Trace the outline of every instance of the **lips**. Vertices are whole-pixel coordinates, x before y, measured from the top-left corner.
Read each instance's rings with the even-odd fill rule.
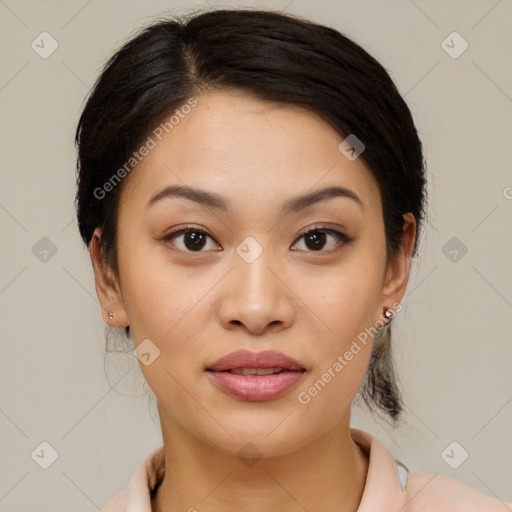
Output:
[[[306,370],[299,362],[281,353],[273,351],[253,352],[241,350],[232,353],[220,359],[206,369],[215,385],[225,393],[240,400],[257,402],[276,399],[294,387],[302,378]]]
[[[281,353],[273,351],[253,352],[245,350],[239,350],[228,355],[218,360],[206,369],[212,371],[229,371],[242,368],[251,369],[271,369],[293,371],[304,371],[305,369],[299,362]]]

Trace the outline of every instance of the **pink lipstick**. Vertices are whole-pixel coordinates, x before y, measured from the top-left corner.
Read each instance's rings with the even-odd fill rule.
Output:
[[[294,387],[303,376],[306,370],[299,362],[281,353],[273,351],[253,352],[246,350],[238,350],[218,360],[207,368],[212,381],[224,392],[243,401],[268,401],[276,399]]]

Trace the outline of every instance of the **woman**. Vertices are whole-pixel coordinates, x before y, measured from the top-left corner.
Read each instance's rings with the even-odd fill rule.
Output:
[[[244,10],[216,10],[181,20],[160,21],[146,28],[111,57],[87,101],[77,129],[78,165],[77,215],[81,234],[90,251],[103,318],[112,327],[123,328],[132,341],[144,376],[156,397],[164,444],[144,460],[126,488],[103,508],[104,512],[167,511],[334,510],[338,511],[503,510],[505,503],[442,476],[410,471],[398,462],[369,434],[350,427],[350,408],[357,393],[397,421],[402,409],[391,357],[390,321],[400,311],[425,212],[425,171],[421,144],[408,108],[384,68],[362,48],[333,29],[280,13]]]

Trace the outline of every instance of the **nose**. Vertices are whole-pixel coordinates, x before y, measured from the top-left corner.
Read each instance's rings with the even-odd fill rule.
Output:
[[[284,274],[281,267],[272,259],[270,250],[264,250],[256,260],[249,263],[237,254],[234,254],[234,268],[230,271],[224,284],[219,313],[220,322],[227,330],[244,329],[253,334],[262,334],[266,332],[277,332],[292,325],[294,317],[294,310],[291,299],[294,295],[279,276]]]

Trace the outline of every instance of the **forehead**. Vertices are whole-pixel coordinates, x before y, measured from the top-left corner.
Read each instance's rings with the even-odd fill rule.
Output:
[[[360,196],[366,196],[370,202],[380,201],[377,183],[361,158],[351,161],[337,148],[344,138],[318,115],[299,106],[266,102],[239,91],[225,91],[205,94],[195,97],[197,104],[179,117],[174,118],[175,124],[150,135],[155,145],[132,172],[124,188],[122,202],[138,203],[138,207],[144,206],[157,189],[164,185],[175,184],[217,191],[228,197],[259,197],[260,201],[268,202],[289,195],[296,195],[317,187],[336,184],[351,188]]]

